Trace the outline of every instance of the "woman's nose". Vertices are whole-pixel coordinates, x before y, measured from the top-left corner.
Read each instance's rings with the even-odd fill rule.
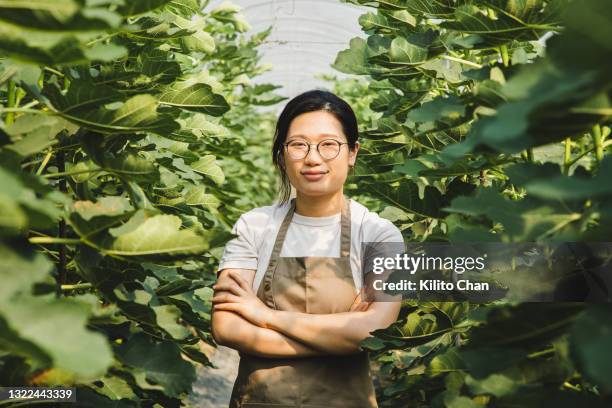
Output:
[[[323,160],[322,159],[322,158],[317,150],[316,146],[311,146],[304,160],[309,163],[312,162],[317,163]]]

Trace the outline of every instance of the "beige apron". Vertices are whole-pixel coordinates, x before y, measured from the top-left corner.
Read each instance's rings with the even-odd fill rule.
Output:
[[[377,408],[367,352],[363,351],[355,354],[289,358],[263,358],[240,352],[239,372],[232,391],[230,407],[325,408],[331,407],[354,408]],[[257,294],[269,307],[280,310],[319,314],[348,312],[358,293],[355,287],[350,264],[351,225],[350,200],[344,195],[345,204],[341,214],[341,254],[340,258],[324,257],[279,257],[295,208],[295,197],[291,202],[291,206],[278,232],[269,263]]]

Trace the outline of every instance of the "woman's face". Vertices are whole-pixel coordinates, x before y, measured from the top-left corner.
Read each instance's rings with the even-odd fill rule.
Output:
[[[306,157],[299,159],[292,158],[288,153],[287,148],[283,146],[283,154],[287,175],[290,182],[299,193],[310,196],[317,196],[333,194],[341,190],[347,178],[349,166],[354,166],[359,146],[357,141],[354,150],[350,151],[347,144],[340,145],[339,153],[335,158],[327,159],[321,156],[317,150],[315,144],[327,139],[337,140],[342,143],[349,142],[343,131],[341,122],[331,113],[322,110],[300,114],[291,121],[285,142],[299,141],[312,144]],[[321,151],[325,150],[322,144]]]

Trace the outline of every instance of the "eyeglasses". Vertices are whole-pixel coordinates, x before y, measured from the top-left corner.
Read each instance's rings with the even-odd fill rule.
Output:
[[[282,144],[286,147],[288,155],[293,159],[298,160],[307,157],[311,146],[316,146],[319,155],[324,159],[328,160],[333,159],[338,156],[342,145],[349,143],[345,142],[342,142],[332,139],[326,139],[315,144],[311,144],[301,140],[295,140]]]

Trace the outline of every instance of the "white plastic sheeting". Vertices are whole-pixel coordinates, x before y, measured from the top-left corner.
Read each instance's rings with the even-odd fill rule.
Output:
[[[358,17],[366,12],[366,8],[344,3],[339,0],[235,0],[231,2],[241,7],[241,12],[252,28],[247,35],[260,32],[272,25],[272,32],[260,49],[263,56],[262,63],[270,63],[274,68],[255,79],[255,83],[272,83],[284,86],[276,92],[290,98],[304,91],[318,87],[329,87],[328,83],[315,78],[315,74],[320,73],[334,74],[339,77],[345,76],[331,67],[338,52],[349,47],[349,40],[356,36],[366,37],[358,23]],[[211,0],[206,10],[212,9],[223,2],[223,0]]]

